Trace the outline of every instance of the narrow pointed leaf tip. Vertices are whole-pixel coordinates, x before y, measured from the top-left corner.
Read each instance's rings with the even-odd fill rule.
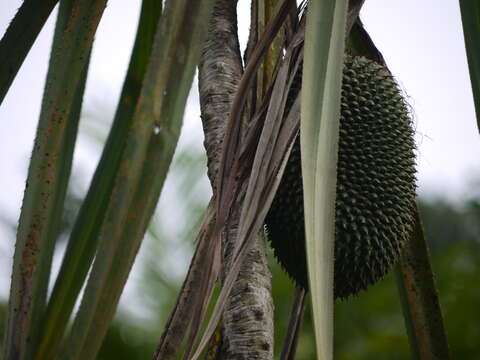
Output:
[[[476,0],[459,0],[464,33],[464,37],[471,81],[473,95],[476,112],[478,130],[480,131],[480,1]]]
[[[56,4],[59,0],[47,0],[41,1],[29,0],[25,0],[10,24],[5,33],[0,41],[0,104],[1,104],[23,62],[37,37]]]

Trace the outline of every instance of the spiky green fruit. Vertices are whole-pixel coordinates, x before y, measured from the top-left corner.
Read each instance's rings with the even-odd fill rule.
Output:
[[[415,148],[412,125],[407,106],[397,84],[389,72],[382,66],[365,58],[347,56],[344,63],[338,152],[335,233],[334,293],[336,298],[344,298],[356,293],[381,279],[397,260],[413,228],[413,207],[415,195]],[[289,159],[280,185],[266,220],[268,235],[277,258],[289,274],[304,288],[308,288],[305,248],[303,197],[299,138],[297,139]],[[296,87],[300,89],[300,79]]]

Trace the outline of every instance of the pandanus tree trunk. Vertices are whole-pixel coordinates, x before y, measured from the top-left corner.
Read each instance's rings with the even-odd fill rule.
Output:
[[[237,33],[237,16],[236,12],[237,0],[217,0],[215,6],[207,38],[204,44],[199,67],[199,83],[201,114],[205,137],[205,144],[208,160],[208,174],[214,191],[216,187],[215,181],[219,165],[222,143],[231,104],[243,71]],[[258,235],[255,243],[244,261],[234,286],[231,292],[224,311],[221,329],[221,346],[216,358],[227,359],[273,359],[273,304],[271,294],[271,274],[268,268],[264,240]],[[229,267],[236,237],[237,224],[239,220],[241,203],[237,202],[232,210],[234,215],[223,235],[222,244],[223,267],[221,277],[225,277]]]

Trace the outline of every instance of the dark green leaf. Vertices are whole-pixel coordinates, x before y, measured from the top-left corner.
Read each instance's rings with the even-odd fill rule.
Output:
[[[0,42],[0,64],[3,64],[0,68],[0,104],[1,104],[11,84],[35,40],[45,23],[58,0],[46,0],[42,1],[32,0],[24,0],[22,5],[18,11]]]
[[[472,87],[473,96],[476,110],[478,127],[480,132],[480,2],[477,0],[459,0],[463,26],[466,49]]]
[[[63,1],[60,9],[39,122],[28,174],[27,182],[19,224],[14,260],[5,348],[5,358],[29,358],[36,341],[40,320],[43,315],[53,250],[58,231],[70,171],[89,56],[95,32],[105,6],[105,1]]]
[[[158,200],[176,145],[180,131],[185,104],[199,56],[203,37],[206,33],[213,2],[212,0],[167,1],[155,37],[155,43],[145,79],[135,111],[114,183],[114,188],[106,212],[99,236],[99,247],[81,305],[70,334],[61,351],[62,356],[78,359],[94,358],[101,344],[115,312],[117,304],[149,221]]]

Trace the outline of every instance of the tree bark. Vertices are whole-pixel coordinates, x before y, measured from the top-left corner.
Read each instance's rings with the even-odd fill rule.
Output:
[[[222,144],[231,103],[243,72],[237,34],[237,17],[236,10],[237,0],[217,0],[215,5],[207,39],[204,44],[199,67],[199,83],[201,114],[205,137],[204,144],[207,152],[208,164],[208,174],[215,193],[216,175],[218,171]],[[244,261],[225,307],[222,322],[222,344],[217,359],[273,359],[273,303],[271,295],[271,275],[267,263],[264,240],[259,235],[255,243]],[[233,217],[223,239],[223,260],[222,279],[227,272],[231,261],[231,253],[235,243],[241,203],[236,203],[233,212]]]

